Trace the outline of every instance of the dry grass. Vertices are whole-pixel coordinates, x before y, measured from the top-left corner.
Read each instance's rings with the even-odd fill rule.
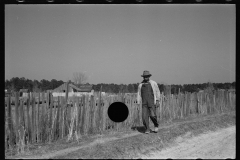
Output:
[[[66,158],[81,158],[85,159],[92,158],[97,158],[106,159],[113,158],[111,159],[120,158],[134,158],[134,159],[143,154],[146,155],[153,151],[159,151],[168,146],[179,136],[185,135],[187,133],[191,133],[191,136],[195,136],[202,133],[209,131],[214,131],[218,129],[218,128],[222,128],[227,127],[231,125],[235,125],[236,115],[233,113],[229,114],[225,114],[206,117],[200,118],[197,120],[184,123],[178,125],[174,125],[168,128],[160,129],[160,132],[156,134],[152,134],[148,135],[143,134],[129,138],[121,139],[105,143],[99,143],[94,146],[87,148],[81,149],[77,151],[69,153],[70,154],[54,157],[55,159],[61,158],[65,159]]]
[[[76,122],[78,117],[77,118],[78,108],[76,104],[76,102],[74,108],[71,112],[71,120],[70,125],[68,129],[69,132],[68,133],[67,141],[72,140],[74,138],[73,135],[75,136],[75,138],[78,142],[79,144],[79,138],[81,137],[78,133],[76,128],[77,128],[76,124],[78,123]],[[74,130],[75,127],[75,132]]]

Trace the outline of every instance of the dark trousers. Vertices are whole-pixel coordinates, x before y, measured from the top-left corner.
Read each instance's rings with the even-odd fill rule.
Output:
[[[143,124],[145,127],[146,131],[150,131],[149,124],[149,116],[152,121],[155,127],[158,127],[157,117],[156,114],[156,106],[154,104],[150,106],[147,104],[142,104],[142,116]]]

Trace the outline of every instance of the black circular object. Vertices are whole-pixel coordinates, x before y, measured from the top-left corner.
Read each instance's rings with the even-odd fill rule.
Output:
[[[126,120],[128,116],[129,112],[128,108],[124,103],[120,102],[115,102],[111,104],[108,109],[108,115],[111,120],[115,122],[122,122]]]

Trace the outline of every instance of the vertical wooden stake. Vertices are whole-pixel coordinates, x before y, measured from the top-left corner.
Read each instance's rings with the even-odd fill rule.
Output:
[[[28,128],[27,133],[28,137],[27,135],[27,141],[30,142],[31,142],[31,131],[32,133],[31,128],[31,122],[30,109],[30,105],[31,101],[30,97],[31,99],[30,94],[29,92],[27,95],[28,96],[27,99],[26,106],[27,104],[26,108],[27,112],[27,130]]]
[[[9,97],[7,99],[7,105],[8,111],[8,115],[7,119],[8,117],[8,122],[9,136],[9,144],[12,148],[14,143],[13,140],[13,135],[14,137],[13,129],[13,124],[12,115],[11,110],[12,112],[11,101],[11,95],[9,95]]]
[[[19,126],[19,92],[15,92],[15,102],[14,100],[15,104],[15,108],[14,106],[15,112],[15,129],[14,129],[16,140],[15,138],[17,144],[19,140],[18,134]]]
[[[33,92],[32,97],[33,95],[32,100],[32,142],[34,143],[36,141],[35,132],[35,97]]]

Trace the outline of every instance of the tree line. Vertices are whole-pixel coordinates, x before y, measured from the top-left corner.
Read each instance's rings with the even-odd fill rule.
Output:
[[[193,84],[175,85],[176,84],[171,85],[159,84],[158,82],[158,86],[161,92],[164,92],[165,94],[169,93],[173,94],[177,94],[180,92],[192,92],[190,93],[201,91],[199,90],[213,89],[211,90],[224,89],[235,89],[235,82],[229,83],[216,83],[206,82],[208,83],[197,84]],[[116,93],[135,93],[137,92],[139,83],[127,84],[129,85],[123,84],[119,84],[121,85],[115,84],[108,84],[100,83],[102,84],[93,85],[93,89],[96,91],[100,91],[101,86],[102,86],[102,90],[103,92]]]
[[[37,80],[33,80],[25,79],[24,77],[20,78],[16,77],[14,77],[9,80],[6,80],[5,83],[5,89],[8,89],[12,91],[19,91],[21,89],[28,89],[28,91],[33,92],[40,92],[48,90],[51,90],[56,88],[64,83],[62,80],[59,80],[53,79],[50,81],[43,79],[39,81]]]
[[[29,92],[41,92],[49,90],[52,90],[58,87],[64,83],[62,80],[59,80],[53,79],[50,81],[43,79],[39,81],[37,80],[31,80],[23,78],[25,77],[20,78],[16,77],[11,78],[13,79],[7,80],[5,82],[5,89],[8,89],[12,91],[18,91],[21,89],[28,89]],[[217,89],[228,89],[235,88],[235,82],[229,83],[214,83],[206,82],[208,83],[196,84],[172,85],[158,84],[160,91],[166,93],[171,91],[172,94],[176,94],[179,92],[197,92],[201,90],[205,90],[206,88]],[[99,91],[111,93],[135,93],[137,92],[139,83],[127,84],[116,84],[110,83],[112,84],[99,83],[101,84],[93,84],[93,87],[94,91]],[[88,84],[90,83],[85,83]]]

